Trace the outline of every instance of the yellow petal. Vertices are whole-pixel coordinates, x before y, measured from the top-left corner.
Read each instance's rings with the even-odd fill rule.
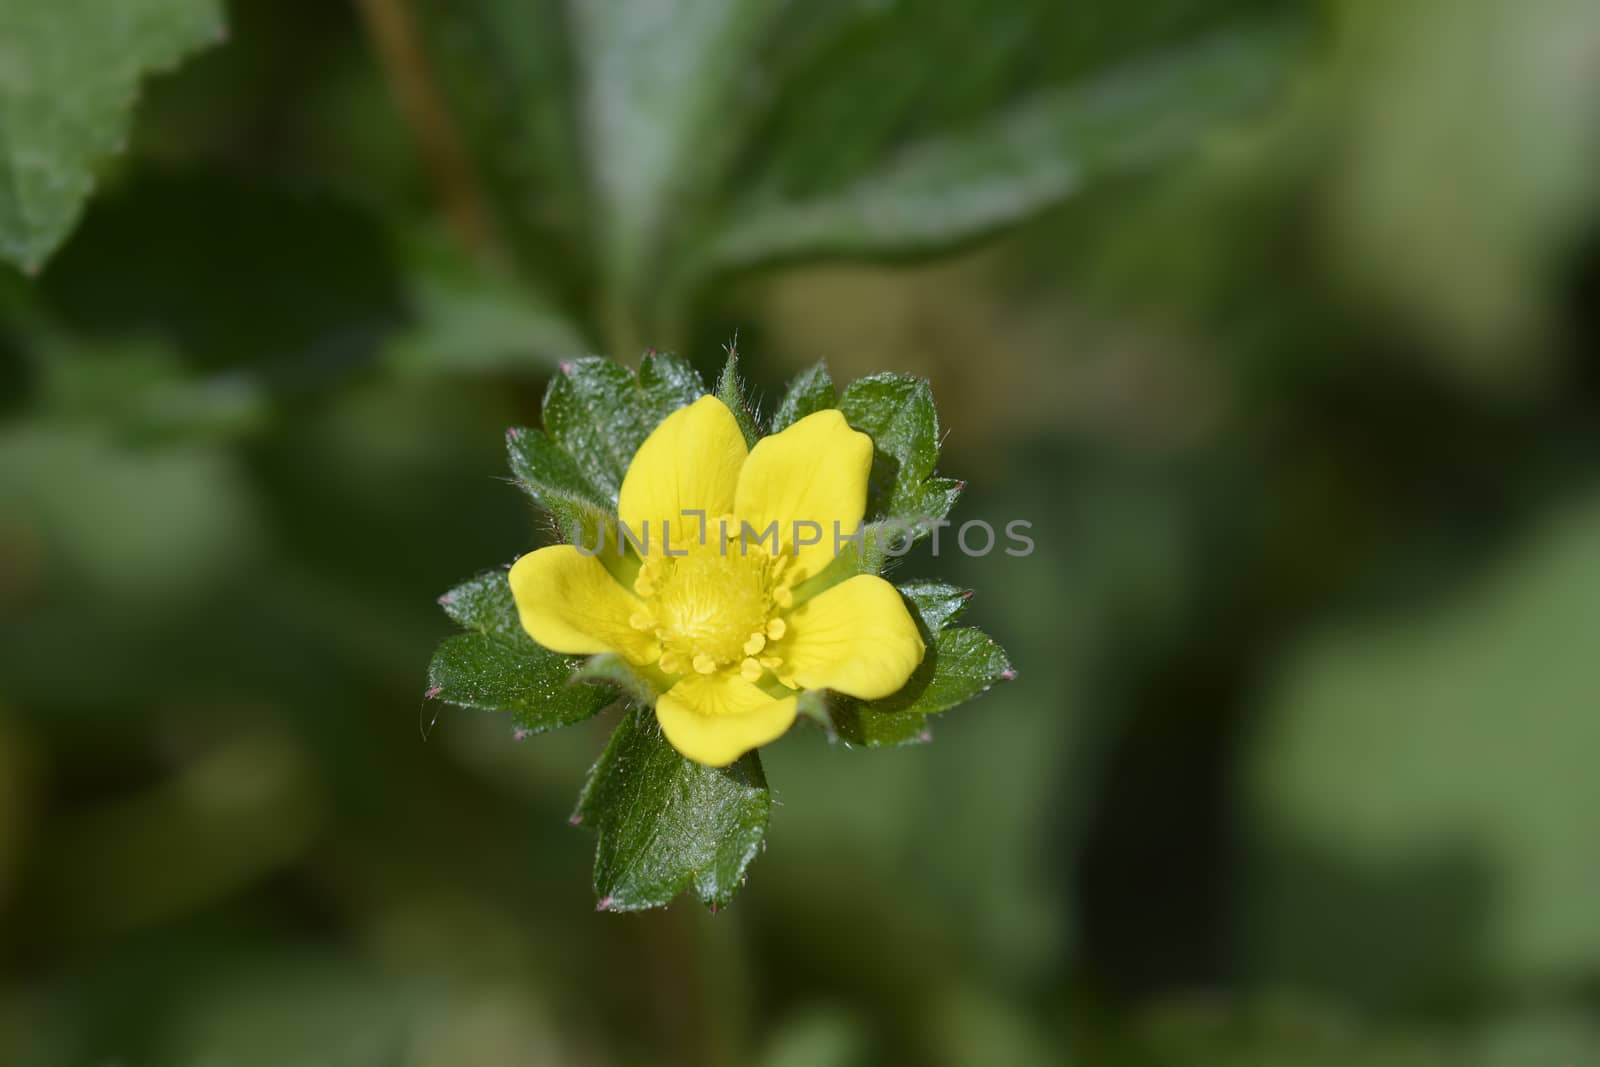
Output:
[[[702,536],[701,518],[683,515],[684,510],[702,512],[710,525],[732,508],[739,473],[748,453],[744,438],[731,411],[721,400],[708,395],[668,416],[646,439],[634,456],[620,489],[618,515],[641,543],[648,534],[650,555],[662,555],[665,522],[669,522],[673,550],[679,551]]]
[[[683,755],[707,766],[718,767],[729,765],[745,753],[780,737],[793,723],[797,710],[795,697],[775,698],[737,676],[726,674],[685,677],[657,699],[656,714],[666,739]]]
[[[561,545],[541,549],[520,557],[510,570],[509,581],[523,628],[539,644],[552,651],[573,655],[619,652],[635,663],[651,663],[660,652],[653,635],[634,628],[629,619],[642,610],[641,602],[614,579],[597,557],[582,554],[575,546]]]
[[[803,603],[788,616],[789,635],[780,652],[784,661],[779,673],[805,688],[828,688],[862,699],[879,699],[900,690],[923,659],[925,649],[919,633],[899,593],[887,581],[872,575],[856,575]]]
[[[868,478],[873,456],[873,443],[867,435],[851,429],[841,412],[831,409],[810,414],[779,433],[760,440],[750,452],[739,477],[733,512],[759,534],[776,521],[781,550],[797,553],[797,564],[804,577],[814,576],[836,556],[836,538],[851,538],[864,516]],[[820,534],[820,542],[796,549],[796,521],[807,524],[798,530],[799,540],[810,540]]]

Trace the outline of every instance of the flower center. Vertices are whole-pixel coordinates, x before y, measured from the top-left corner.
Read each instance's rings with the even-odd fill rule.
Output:
[[[792,575],[785,575],[789,557],[773,557],[761,543],[741,544],[737,538],[718,538],[715,524],[705,542],[672,547],[688,554],[650,557],[644,561],[633,587],[645,604],[629,621],[637,629],[654,634],[661,646],[660,669],[671,674],[710,674],[734,668],[752,683],[782,663],[770,645],[784,638],[787,627],[782,615],[792,604]]]

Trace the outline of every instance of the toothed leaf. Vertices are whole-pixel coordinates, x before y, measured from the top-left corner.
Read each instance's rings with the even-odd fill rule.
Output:
[[[662,735],[652,710],[638,707],[626,716],[591,772],[578,804],[577,817],[599,833],[593,887],[606,910],[629,911],[665,905],[685,890],[692,890],[703,903],[722,904],[733,896],[764,840],[772,801],[758,756],[753,751],[726,769],[707,768],[678,754]]]

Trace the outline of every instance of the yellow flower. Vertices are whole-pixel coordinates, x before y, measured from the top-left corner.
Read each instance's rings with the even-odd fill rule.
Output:
[[[613,652],[669,682],[654,709],[666,739],[683,755],[709,766],[727,766],[744,753],[781,736],[795,720],[799,690],[832,689],[864,700],[885,697],[902,688],[926,652],[918,630],[896,589],[880,577],[858,574],[821,591],[801,584],[821,573],[863,519],[873,447],[870,437],[852,429],[838,410],[819,411],[748,448],[731,410],[715,397],[706,396],[668,416],[637,450],[621,486],[617,517],[638,543],[639,568],[629,587],[619,581],[589,546],[556,545],[520,557],[508,576],[522,625],[534,641],[555,652],[578,655]]]

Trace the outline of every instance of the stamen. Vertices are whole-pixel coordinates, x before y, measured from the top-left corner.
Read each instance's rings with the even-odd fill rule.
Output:
[[[781,640],[785,635],[787,628],[786,622],[781,618],[773,618],[767,622],[765,629],[768,637],[774,641]]]
[[[762,666],[768,669],[775,669],[781,665],[783,661],[781,657],[775,656],[762,657],[759,661]]]
[[[695,671],[701,674],[711,674],[715,672],[717,668],[716,661],[710,656],[704,653],[697,653],[693,660],[693,667]]]
[[[774,589],[772,595],[773,600],[780,609],[787,609],[793,606],[793,595],[791,589],[785,584]]]
[[[752,658],[747,658],[742,662],[740,674],[744,681],[755,683],[763,674],[763,667],[758,661]]]
[[[743,647],[744,653],[748,656],[753,656],[761,652],[764,647],[767,639],[763,633],[757,632],[752,634]]]
[[[659,658],[659,665],[662,670],[670,674],[685,674],[681,656],[677,653],[672,651],[664,651]]]

